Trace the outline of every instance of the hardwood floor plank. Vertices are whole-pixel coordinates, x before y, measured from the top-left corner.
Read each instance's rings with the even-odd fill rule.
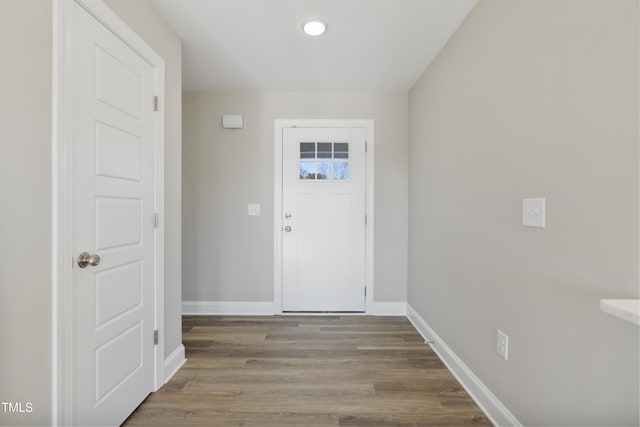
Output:
[[[405,317],[333,316],[183,316],[183,338],[188,362],[163,388],[148,397],[125,423],[125,425],[224,426],[320,426],[324,427],[359,426],[490,426],[489,421]]]
[[[359,415],[352,415],[340,417],[339,422],[340,427],[416,427],[439,426],[484,426],[491,425],[485,417],[471,414],[465,417],[461,414],[451,413],[437,413],[427,417],[421,418],[418,422],[413,414],[392,414],[375,417],[367,414]]]
[[[371,384],[361,383],[342,384],[338,385],[331,382],[315,382],[314,384],[289,382],[283,382],[279,384],[271,384],[269,387],[269,393],[271,397],[280,396],[286,396],[291,398],[295,398],[299,396],[334,396],[338,397],[375,395],[375,388]],[[196,379],[188,382],[181,390],[186,393],[196,393],[241,396],[257,396],[264,395],[264,382],[215,382],[215,388],[207,381],[203,381]]]
[[[133,416],[127,421],[127,425],[134,426],[226,426],[241,426],[282,427],[340,427],[340,421],[338,415],[284,413],[278,414],[260,414],[241,412],[209,412],[205,414],[195,413],[184,413],[172,414],[165,411],[159,411],[148,416],[142,415]]]

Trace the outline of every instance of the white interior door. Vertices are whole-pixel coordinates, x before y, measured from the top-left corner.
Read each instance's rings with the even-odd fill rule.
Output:
[[[74,259],[73,282],[73,337],[74,425],[119,425],[153,389],[155,370],[154,326],[155,322],[155,170],[155,116],[154,109],[155,69],[81,7],[74,3],[73,18],[73,90],[72,159],[73,195],[72,224]],[[85,268],[80,267],[81,253],[89,255]]]
[[[284,128],[283,133],[283,206],[282,271],[283,275],[282,302],[283,311],[365,312],[365,128]]]

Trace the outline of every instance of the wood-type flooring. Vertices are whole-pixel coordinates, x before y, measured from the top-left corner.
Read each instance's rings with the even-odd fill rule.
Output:
[[[337,316],[284,316],[262,317],[226,316],[184,316],[183,321],[183,340],[186,350],[187,362],[164,387],[149,396],[125,422],[126,426],[299,426],[305,427],[318,426],[491,426],[490,422],[405,317]]]

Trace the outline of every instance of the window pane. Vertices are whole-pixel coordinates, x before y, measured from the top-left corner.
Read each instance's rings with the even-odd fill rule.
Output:
[[[317,165],[317,172],[316,179],[320,180],[324,180],[331,179],[332,173],[332,162],[318,162]]]
[[[349,162],[337,161],[336,161],[333,166],[333,180],[348,180],[349,178]]]
[[[315,158],[315,143],[313,142],[301,142],[300,145],[300,158],[302,159],[311,158]]]
[[[300,174],[299,178],[307,180],[305,179],[315,180],[316,178],[316,162],[301,161],[300,164]]]
[[[323,159],[331,159],[332,157],[332,143],[323,142],[319,142],[318,144],[317,142],[317,149],[318,153],[317,157]]]
[[[334,146],[334,158],[337,159],[347,159],[348,157],[349,145],[348,143],[335,143]]]

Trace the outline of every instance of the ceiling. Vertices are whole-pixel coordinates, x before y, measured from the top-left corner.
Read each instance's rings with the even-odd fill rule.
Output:
[[[265,91],[406,91],[413,85],[478,0],[151,0],[183,41],[183,90]],[[322,37],[310,37],[303,33],[302,24],[311,19],[324,21],[329,28]]]

